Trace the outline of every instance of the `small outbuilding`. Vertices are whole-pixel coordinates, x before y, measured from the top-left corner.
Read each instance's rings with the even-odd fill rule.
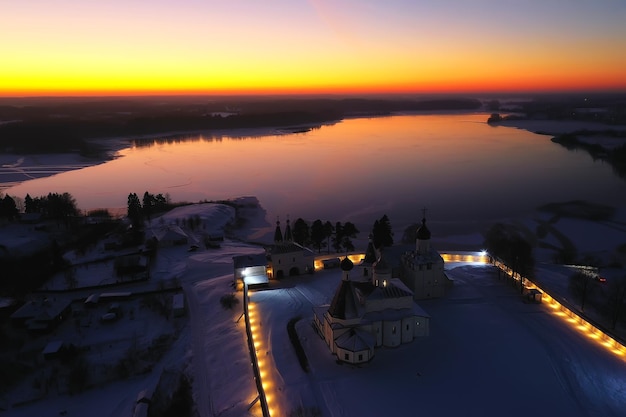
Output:
[[[542,301],[542,297],[543,293],[539,290],[536,288],[529,288],[531,289],[527,289],[525,293],[526,301],[532,303],[541,303]]]
[[[259,253],[257,254],[234,256],[233,258],[234,270],[234,285],[238,288],[243,288],[243,284],[252,285],[258,285],[267,284],[269,281],[267,271],[267,258],[265,253]]]

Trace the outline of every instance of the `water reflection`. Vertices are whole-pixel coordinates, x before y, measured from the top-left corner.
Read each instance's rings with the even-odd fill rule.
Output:
[[[586,199],[618,206],[625,206],[624,182],[613,175],[611,168],[581,152],[571,152],[551,142],[549,138],[513,128],[487,126],[485,114],[453,115],[408,115],[362,119],[350,119],[303,133],[262,136],[220,136],[202,135],[170,137],[139,143],[120,152],[119,158],[100,165],[24,183],[7,191],[14,196],[41,195],[51,192],[71,192],[82,209],[105,207],[124,207],[129,192],[169,193],[173,200],[194,201],[220,199],[249,195],[257,196],[267,212],[271,224],[277,216],[303,217],[308,220],[352,221],[365,233],[376,218],[386,213],[397,230],[420,219],[422,207],[429,207],[429,224],[441,233],[463,232],[499,218],[525,215],[536,207],[550,202]]]

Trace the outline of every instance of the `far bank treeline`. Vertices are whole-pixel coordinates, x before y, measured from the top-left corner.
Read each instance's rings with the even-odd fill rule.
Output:
[[[88,156],[99,156],[100,149],[86,139],[205,130],[304,125],[326,123],[354,116],[383,115],[398,111],[441,110],[475,110],[481,107],[480,101],[471,99],[400,100],[364,99],[251,99],[247,101],[226,101],[186,98],[138,99],[43,99],[0,105],[0,151],[20,153],[48,153],[72,151]]]

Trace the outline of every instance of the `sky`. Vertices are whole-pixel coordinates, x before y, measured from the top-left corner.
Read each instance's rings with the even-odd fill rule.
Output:
[[[162,94],[434,93],[562,91],[626,91],[626,24],[626,1],[620,0],[472,0],[269,0],[265,1],[161,0],[0,0],[0,96]]]

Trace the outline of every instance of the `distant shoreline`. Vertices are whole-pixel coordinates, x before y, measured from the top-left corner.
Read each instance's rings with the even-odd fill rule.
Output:
[[[9,152],[0,154],[0,191],[4,191],[27,181],[46,177],[73,170],[80,169],[105,163],[118,157],[119,152],[143,142],[166,142],[172,139],[202,136],[209,140],[217,138],[246,138],[304,133],[321,126],[339,123],[344,119],[352,119],[376,117],[390,117],[411,114],[423,114],[423,111],[405,111],[386,114],[372,113],[352,114],[342,118],[316,123],[315,122],[281,126],[269,126],[234,128],[184,130],[122,136],[118,135],[84,140],[100,150],[97,154],[86,156],[77,151],[71,152],[66,151],[31,154],[27,153]],[[626,125],[610,125],[594,122],[566,120],[550,120],[506,119],[494,124],[494,128],[501,127],[522,129],[533,133],[551,136],[557,136],[582,130],[597,131],[613,129],[626,131]],[[449,111],[424,111],[428,114],[474,113],[468,110],[451,110]]]

